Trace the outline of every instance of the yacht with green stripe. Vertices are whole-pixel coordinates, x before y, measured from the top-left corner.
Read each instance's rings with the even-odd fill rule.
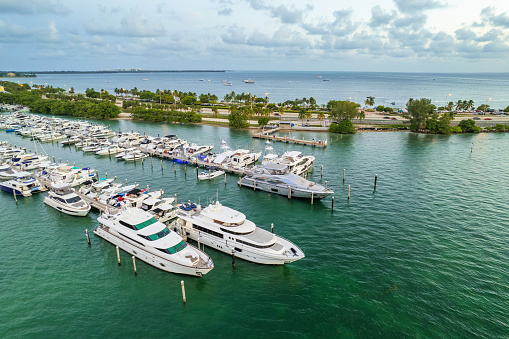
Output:
[[[104,213],[97,219],[100,223],[93,233],[117,246],[126,252],[147,263],[164,271],[195,276],[202,276],[214,268],[213,260],[202,251],[184,241],[180,235],[166,227],[163,223],[159,222],[149,213],[141,209],[135,207],[122,210],[116,214]]]

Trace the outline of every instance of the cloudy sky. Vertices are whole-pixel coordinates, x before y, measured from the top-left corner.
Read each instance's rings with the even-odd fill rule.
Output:
[[[0,0],[0,70],[91,70],[123,68],[165,69],[289,70],[334,71],[509,72],[509,0],[360,0],[350,1],[314,0],[310,1],[246,0],[135,1],[131,0],[86,1],[36,0]]]

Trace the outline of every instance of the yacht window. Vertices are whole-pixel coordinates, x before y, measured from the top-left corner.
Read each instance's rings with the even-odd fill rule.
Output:
[[[157,221],[153,216],[152,218],[144,222],[137,224],[135,227],[136,230],[140,230],[144,228],[157,222]]]
[[[166,249],[159,249],[159,248],[157,249],[163,252],[163,253],[172,254],[179,252],[184,249],[187,245],[183,240],[177,244],[176,245]]]
[[[130,229],[131,229],[138,230],[135,228],[136,227],[128,223],[121,220],[119,220],[119,223],[124,226]]]
[[[225,232],[228,233],[236,235],[243,235],[251,233],[252,232],[235,232],[222,227],[220,229]]]
[[[81,201],[81,198],[79,196],[75,196],[75,197],[70,198],[65,201],[69,204],[79,202]]]
[[[139,236],[151,241],[157,240],[162,238],[170,233],[170,231],[169,229],[165,227],[162,231],[159,232],[148,236],[144,236],[140,235]]]
[[[237,239],[237,242],[251,247],[263,249],[264,248],[269,248],[273,246],[273,244],[267,245],[257,245],[247,242]]]
[[[205,233],[207,233],[219,238],[223,239],[223,234],[211,230],[197,225],[193,224],[193,228]]]

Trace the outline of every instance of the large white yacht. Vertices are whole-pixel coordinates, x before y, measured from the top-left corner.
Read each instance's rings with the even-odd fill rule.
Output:
[[[178,220],[168,226],[177,231],[184,232],[192,239],[223,252],[230,254],[234,251],[235,256],[252,262],[263,264],[286,264],[304,258],[304,254],[302,250],[290,241],[258,227],[242,213],[231,208],[224,206],[219,201],[202,209],[200,205],[183,204],[177,213]]]
[[[22,173],[14,170],[7,164],[3,165],[0,165],[0,180],[9,180],[16,176],[18,173]]]
[[[77,195],[75,191],[71,189],[69,184],[64,183],[52,184],[50,191],[49,191],[43,202],[61,212],[65,213],[69,215],[78,216],[86,216],[90,210],[91,206],[79,196]]]
[[[118,246],[128,253],[153,266],[165,271],[196,276],[202,276],[214,268],[213,260],[202,251],[184,242],[181,236],[167,228],[163,223],[157,221],[152,214],[137,208],[129,208],[116,214],[103,214],[97,219],[100,223],[93,233]]]
[[[285,164],[274,164],[273,165],[259,166],[253,168],[249,171],[245,171],[246,175],[238,181],[241,186],[253,188],[255,190],[260,190],[275,194],[287,196],[290,198],[322,199],[334,193],[333,191],[323,186],[290,172]]]
[[[239,149],[235,151],[235,153],[231,158],[230,164],[234,167],[240,168],[245,167],[256,162],[261,155],[261,152],[251,152],[248,150],[243,149]]]

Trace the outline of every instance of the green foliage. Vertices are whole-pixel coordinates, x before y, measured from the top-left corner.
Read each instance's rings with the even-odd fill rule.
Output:
[[[337,123],[330,124],[329,131],[333,133],[348,134],[354,134],[356,131],[351,120],[343,120]]]
[[[364,103],[366,104],[364,105],[370,106],[374,106],[375,102],[375,98],[370,96],[371,97],[367,97],[367,98]]]
[[[202,121],[201,115],[195,112],[191,111],[187,111],[167,110],[151,108],[148,109],[144,107],[137,107],[133,109],[133,118],[146,121],[163,122],[188,123],[198,123]]]
[[[258,121],[259,126],[263,126],[267,125],[269,121],[269,117],[265,116],[263,116],[259,118]]]
[[[246,114],[238,109],[236,108],[232,108],[231,112],[228,117],[229,122],[229,126],[235,128],[245,128],[249,125],[247,121]]]
[[[385,108],[383,105],[380,105],[375,108],[377,110],[375,111],[382,112],[383,112]]]
[[[416,99],[410,98],[406,105],[408,113],[404,116],[410,120],[410,129],[413,131],[417,131],[422,128],[426,126],[426,122],[428,118],[434,113],[435,107],[431,102],[431,100],[426,98]]]
[[[461,128],[462,127],[456,126],[451,126],[451,133],[461,133],[463,132]]]
[[[508,106],[502,111],[506,112],[509,112],[509,106]]]
[[[500,132],[509,131],[509,127],[508,125],[500,124],[496,124],[494,128],[496,131]]]
[[[475,121],[471,119],[461,120],[458,126],[460,127],[463,132],[468,133],[477,133],[481,131],[481,129],[480,127],[475,125]]]
[[[357,104],[353,102],[347,101],[328,101],[327,107],[330,111],[329,115],[331,119],[336,121],[349,120],[355,118],[358,114]]]
[[[486,112],[489,108],[490,110],[490,105],[484,104],[483,104],[479,106],[478,105],[477,110],[484,112]]]

